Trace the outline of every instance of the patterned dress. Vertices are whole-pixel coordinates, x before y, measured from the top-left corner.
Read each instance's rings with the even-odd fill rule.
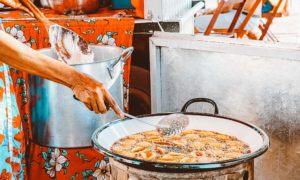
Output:
[[[92,147],[86,148],[74,148],[70,149],[64,148],[56,148],[41,146],[30,141],[31,135],[31,122],[29,113],[29,109],[28,78],[26,73],[11,68],[8,73],[11,77],[11,92],[15,93],[14,102],[15,112],[20,115],[13,119],[20,128],[15,128],[13,134],[17,134],[16,138],[20,143],[11,143],[19,146],[13,149],[13,155],[18,155],[20,163],[9,163],[10,157],[7,161],[5,157],[2,162],[2,140],[4,136],[9,140],[6,131],[2,137],[0,132],[0,173],[3,172],[0,176],[0,180],[9,180],[15,174],[16,179],[44,180],[59,179],[89,179],[102,180],[109,179],[108,173],[109,167],[103,156],[97,152]],[[62,25],[68,27],[83,36],[89,43],[116,46],[124,48],[132,46],[132,37],[134,25],[134,18],[118,18],[110,17],[110,12],[106,13],[103,9],[97,16],[103,16],[103,18],[94,18],[82,20],[61,20],[56,22]],[[21,42],[34,49],[46,48],[49,47],[48,36],[42,24],[31,20],[30,21],[24,20],[28,15],[16,11],[0,12],[0,17],[4,19],[3,23],[5,27],[5,31]],[[127,61],[124,70],[124,89],[126,93],[124,95],[125,100],[123,105],[127,108],[128,101],[127,96],[129,84],[128,84],[130,68],[130,61]],[[44,10],[47,16],[59,18],[50,10]],[[7,129],[7,118],[4,114],[4,119],[0,119],[0,124],[5,123],[4,129]],[[0,87],[0,101],[2,106],[2,97],[6,90]],[[5,149],[8,158],[10,153],[7,145]],[[0,72],[0,79],[4,80],[4,73]],[[0,109],[0,118],[3,118],[2,107]],[[17,18],[14,20],[5,20],[12,17]],[[26,153],[26,158],[24,158],[24,150]]]
[[[25,179],[25,143],[24,134],[21,121],[20,114],[18,108],[13,82],[11,75],[11,70],[9,66],[5,64],[0,62],[0,180],[11,179]],[[0,30],[2,30],[2,25],[0,19]]]

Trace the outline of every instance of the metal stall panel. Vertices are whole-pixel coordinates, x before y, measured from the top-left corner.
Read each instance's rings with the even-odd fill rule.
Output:
[[[300,45],[294,44],[268,44],[261,42],[230,39],[187,36],[159,33],[150,41],[151,70],[152,112],[160,112],[179,111],[184,103],[191,98],[200,97],[206,97],[215,100],[219,107],[220,114],[256,124],[268,133],[272,146],[266,154],[256,160],[255,167],[255,179],[299,179],[300,168]],[[190,111],[212,112],[209,105],[200,105],[191,106]]]

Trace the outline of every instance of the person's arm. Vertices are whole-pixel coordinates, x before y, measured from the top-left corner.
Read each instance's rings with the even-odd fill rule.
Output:
[[[120,109],[117,104],[108,91],[103,85],[92,78],[78,71],[74,68],[68,65],[51,58],[40,53],[23,44],[4,32],[0,30],[0,61],[4,63],[14,67],[20,70],[25,71],[31,74],[37,75],[64,85],[72,89],[76,97],[82,102],[91,110],[95,111],[97,113],[104,113],[107,111],[106,104],[110,106],[115,111],[118,116],[122,118],[124,117]]]

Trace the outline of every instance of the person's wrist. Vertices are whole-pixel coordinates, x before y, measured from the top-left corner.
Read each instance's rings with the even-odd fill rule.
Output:
[[[83,77],[84,79],[84,74],[74,69],[73,69],[70,74],[68,79],[68,83],[67,86],[72,89],[74,89],[75,86],[79,85],[82,81]]]

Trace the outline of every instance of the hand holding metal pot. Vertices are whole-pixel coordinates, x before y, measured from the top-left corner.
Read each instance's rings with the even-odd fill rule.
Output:
[[[69,68],[76,69],[76,72],[72,71],[67,78],[71,79],[68,84],[68,88],[60,84],[55,83],[44,78],[34,75],[29,76],[30,90],[30,97],[37,101],[30,101],[31,113],[35,115],[31,118],[33,126],[32,131],[33,137],[33,141],[41,145],[53,147],[68,148],[87,147],[91,146],[90,138],[96,129],[106,123],[118,118],[113,110],[101,115],[97,114],[91,111],[82,103],[76,99],[89,103],[85,103],[92,108],[91,102],[95,99],[88,99],[88,95],[91,98],[98,97],[104,99],[98,104],[103,104],[114,107],[118,114],[119,108],[112,103],[111,96],[123,111],[124,100],[123,83],[123,69],[124,64],[133,51],[133,47],[129,47],[125,49],[117,47],[96,45],[98,46],[90,46],[95,54],[94,62],[90,63],[66,65]],[[57,55],[52,49],[46,48],[39,51],[44,55],[56,59]],[[57,73],[67,73],[61,70]],[[96,80],[101,83],[94,82]],[[85,76],[86,73],[90,76]],[[63,132],[61,129],[63,126]],[[110,97],[108,90],[111,95]]]
[[[93,111],[98,114],[107,112],[107,106],[111,107],[116,113],[120,118],[124,118],[124,116],[121,110],[117,104],[103,84],[98,82],[91,77],[85,74],[81,74],[83,75],[78,80],[77,78],[72,87],[73,92],[76,98],[82,102],[92,111]]]

